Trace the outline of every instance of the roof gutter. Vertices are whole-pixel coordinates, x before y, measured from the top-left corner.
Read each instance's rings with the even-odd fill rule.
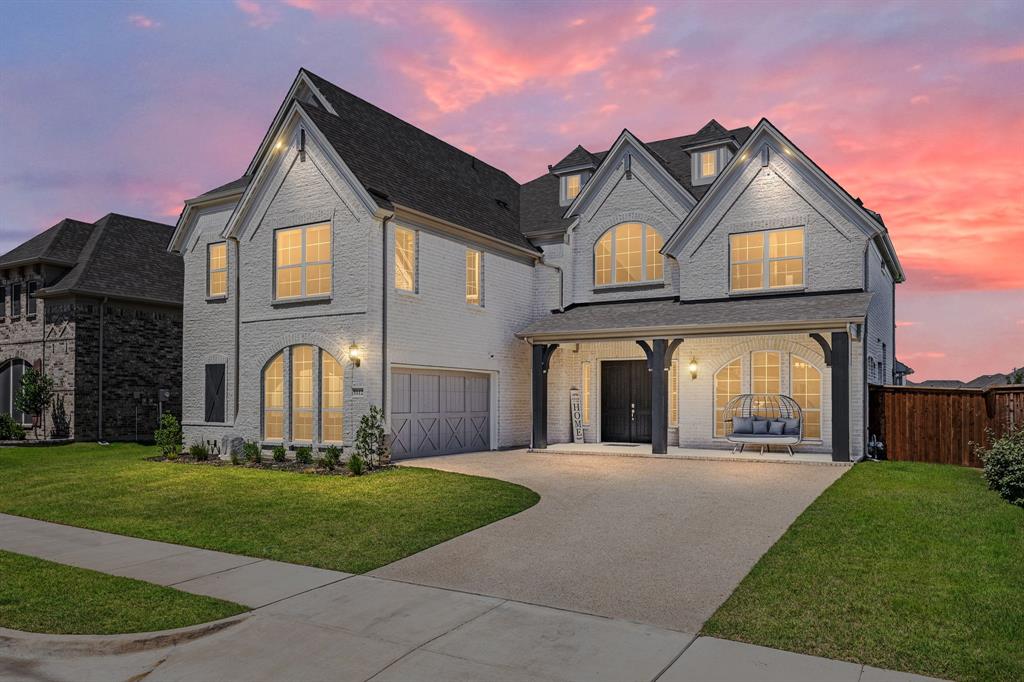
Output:
[[[461,238],[480,242],[488,245],[496,249],[537,260],[542,259],[542,254],[535,250],[482,234],[476,231],[395,202],[394,207],[394,215],[396,219],[418,222],[443,232],[455,235]]]

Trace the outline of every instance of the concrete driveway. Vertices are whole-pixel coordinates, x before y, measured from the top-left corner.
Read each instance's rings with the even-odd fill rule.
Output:
[[[685,632],[696,632],[758,560],[812,500],[848,469],[837,466],[582,456],[507,451],[434,457],[401,463],[495,478],[525,484],[542,495],[539,503],[524,512],[446,542],[372,572],[374,576],[463,591],[649,624]]]

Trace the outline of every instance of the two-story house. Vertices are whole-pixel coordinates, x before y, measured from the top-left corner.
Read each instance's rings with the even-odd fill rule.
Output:
[[[169,247],[185,256],[183,422],[188,440],[258,440],[264,444],[348,444],[370,404],[384,407],[397,457],[532,445],[538,449],[582,437],[588,443],[650,443],[650,449],[727,447],[724,405],[744,393],[791,395],[803,409],[804,450],[829,453],[839,461],[864,452],[868,381],[890,382],[894,359],[894,287],[904,276],[881,217],[851,196],[768,121],[729,131],[713,120],[694,134],[646,143],[625,129],[605,152],[577,147],[540,177],[525,184],[305,70],[301,69],[242,178],[188,201]],[[574,435],[569,394],[578,394],[580,434]]]

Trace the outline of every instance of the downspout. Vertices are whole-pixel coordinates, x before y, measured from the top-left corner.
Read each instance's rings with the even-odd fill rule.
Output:
[[[99,353],[98,357],[99,361],[98,384],[98,408],[97,441],[102,443],[103,429],[103,380],[104,358],[104,310],[109,297],[104,297],[100,303],[99,310],[99,331],[98,335],[99,343]]]
[[[561,266],[546,263],[542,258],[537,264],[543,265],[556,270],[559,275],[559,302],[558,306],[559,312],[564,312],[564,273]]]
[[[387,247],[388,242],[387,233],[387,226],[392,216],[388,215],[381,218],[382,232],[382,321],[381,354],[381,383],[381,409],[385,419],[389,422],[387,408],[388,368],[388,300],[389,290],[388,286]]]
[[[234,364],[233,373],[233,411],[232,426],[236,425],[239,409],[240,363],[240,245],[237,237],[232,236],[228,238],[234,245],[234,263],[235,267],[234,280],[234,315],[235,319],[233,359]]]

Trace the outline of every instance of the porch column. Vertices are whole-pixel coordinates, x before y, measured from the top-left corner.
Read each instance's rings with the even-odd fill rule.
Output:
[[[647,356],[647,367],[651,375],[651,432],[652,454],[667,454],[668,409],[667,390],[666,359],[669,355],[668,343],[666,339],[654,339],[650,345],[644,340],[637,341]],[[678,344],[674,342],[673,351]]]
[[[554,351],[558,348],[558,344],[535,344],[532,348],[532,435],[531,448],[536,449],[546,448],[547,442],[547,375],[550,358]]]
[[[849,403],[850,389],[850,340],[847,332],[832,332],[831,337],[831,387],[832,409],[832,461],[850,461],[850,407]]]

